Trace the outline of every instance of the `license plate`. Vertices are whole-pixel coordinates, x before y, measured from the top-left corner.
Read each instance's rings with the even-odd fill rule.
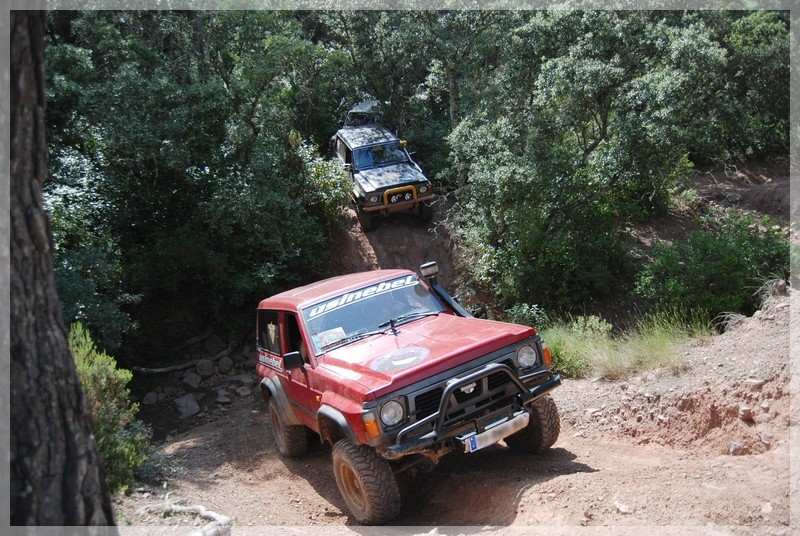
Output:
[[[526,427],[529,421],[529,416],[528,412],[524,412],[511,419],[486,430],[484,432],[462,439],[465,448],[465,452],[474,452],[488,446],[493,444]]]

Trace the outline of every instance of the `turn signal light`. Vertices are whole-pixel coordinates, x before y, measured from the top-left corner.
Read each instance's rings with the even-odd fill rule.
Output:
[[[550,367],[552,361],[552,357],[550,349],[545,345],[547,344],[543,344],[542,347],[543,352],[544,362],[547,367]]]
[[[379,427],[376,418],[374,414],[370,413],[365,413],[362,418],[367,436],[370,438],[375,438],[379,437],[380,433]]]

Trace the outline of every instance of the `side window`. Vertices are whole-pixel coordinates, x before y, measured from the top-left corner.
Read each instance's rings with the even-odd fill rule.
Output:
[[[299,351],[305,363],[309,363],[307,346],[306,345],[301,334],[296,315],[290,313],[286,313],[285,318],[287,328],[288,346],[287,351]]]
[[[337,138],[336,151],[339,157],[343,162],[348,163],[349,161],[347,157],[348,150],[341,138]]]
[[[258,341],[259,349],[265,350],[276,355],[281,355],[280,329],[277,311],[258,310],[258,330],[259,328]]]

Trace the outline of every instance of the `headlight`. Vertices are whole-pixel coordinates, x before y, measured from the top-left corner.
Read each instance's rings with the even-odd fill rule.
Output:
[[[394,426],[403,421],[405,417],[405,413],[403,405],[398,400],[391,400],[382,406],[380,413],[380,417],[383,424],[388,427]]]
[[[409,192],[407,192],[404,197],[406,201],[411,200],[413,198],[413,194]]]
[[[523,368],[528,368],[536,365],[537,361],[537,355],[535,349],[528,345],[524,345],[517,352],[517,356],[519,364]]]
[[[428,191],[428,186],[426,185],[422,185],[424,186],[420,186],[418,190],[420,194],[426,194]]]
[[[377,203],[379,201],[379,197],[374,195],[369,198],[369,202],[375,204],[373,203]]]

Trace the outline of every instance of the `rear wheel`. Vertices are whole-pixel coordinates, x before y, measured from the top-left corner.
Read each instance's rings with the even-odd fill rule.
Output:
[[[282,456],[291,458],[300,456],[306,453],[308,446],[308,438],[305,426],[299,425],[287,425],[285,421],[277,408],[274,400],[269,400],[269,411],[272,433],[279,451]]]
[[[530,418],[527,427],[505,438],[506,444],[511,448],[537,454],[543,453],[555,443],[560,433],[560,420],[556,404],[550,395],[545,395],[534,402],[531,408]]]
[[[385,523],[398,515],[400,511],[401,501],[398,485],[389,463],[377,455],[373,449],[363,445],[354,445],[343,438],[335,444],[333,450],[333,469],[338,488],[349,510],[358,522],[367,525],[376,525]]]

